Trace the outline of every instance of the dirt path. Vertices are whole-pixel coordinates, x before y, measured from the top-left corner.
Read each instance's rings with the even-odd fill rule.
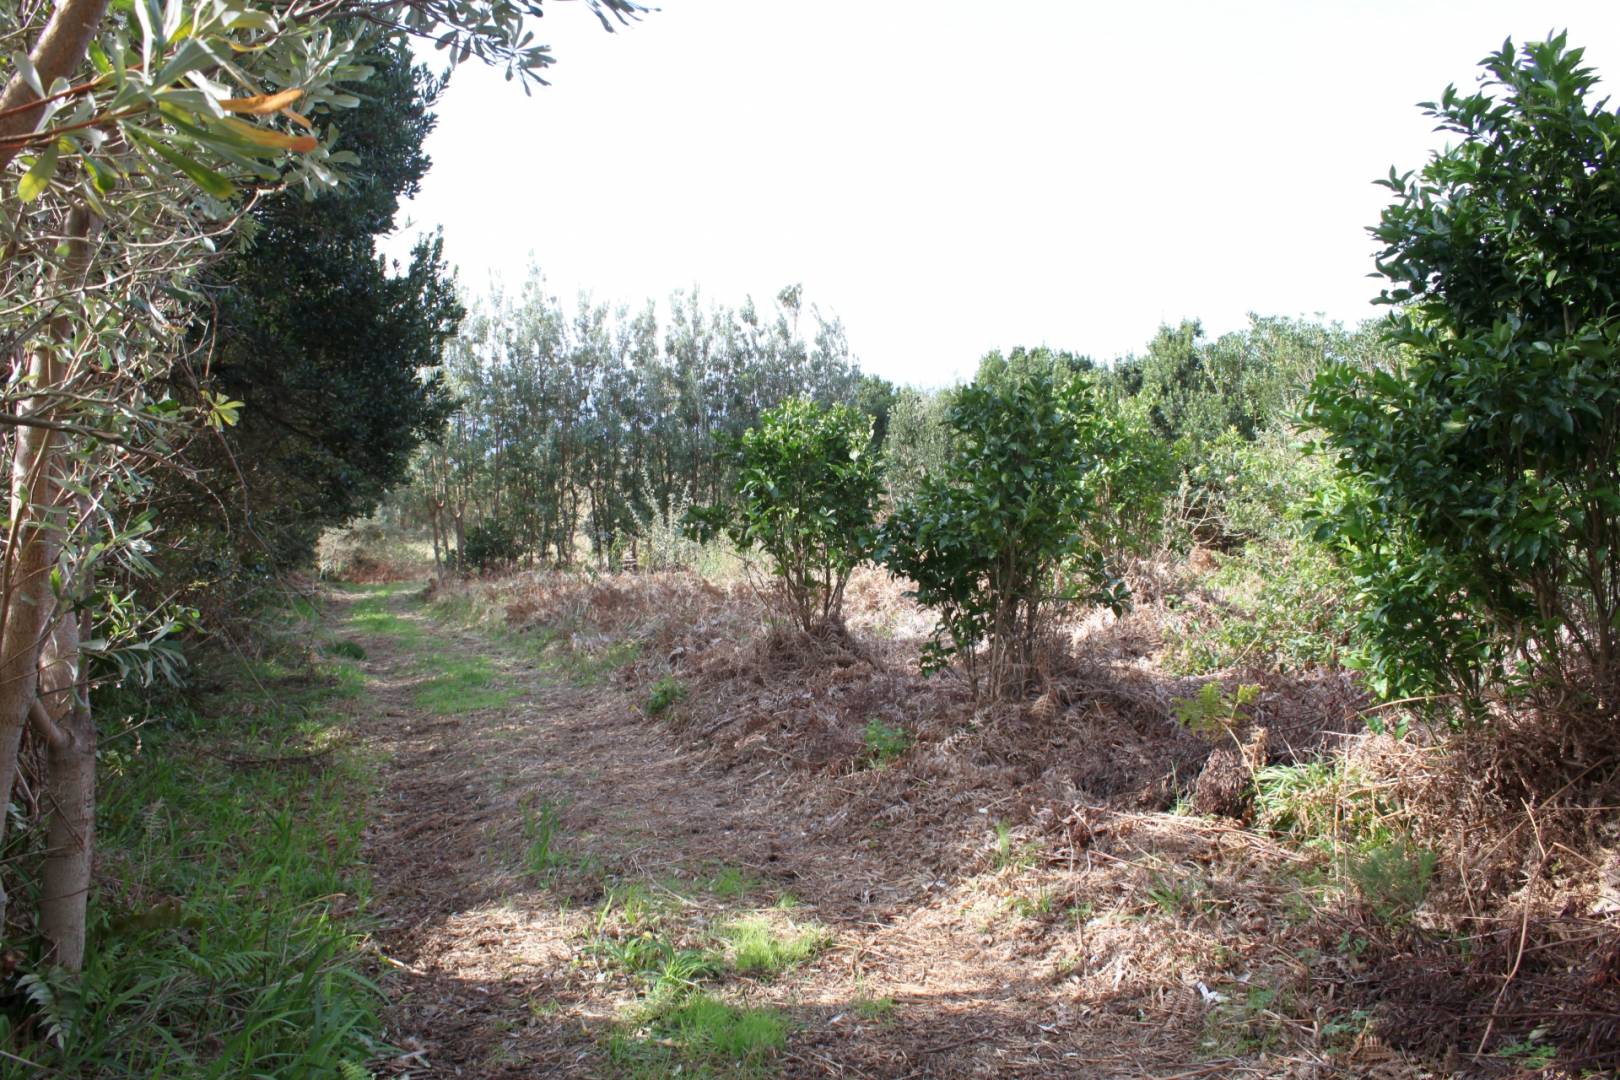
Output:
[[[1089,1015],[1027,934],[993,932],[984,915],[903,852],[839,850],[798,842],[807,826],[782,799],[782,777],[725,774],[678,747],[606,669],[558,669],[536,649],[432,617],[416,586],[338,595],[339,632],[364,647],[367,690],[354,707],[354,723],[382,760],[370,846],[378,947],[389,964],[389,1039],[406,1050],[385,1072],[399,1077],[664,1076],[1103,1076],[1260,1074],[1186,1045],[1166,1045],[1162,1018]]]

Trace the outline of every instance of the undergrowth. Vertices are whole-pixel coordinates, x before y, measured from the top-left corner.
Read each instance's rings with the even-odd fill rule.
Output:
[[[2,986],[0,1030],[0,1077],[39,1076],[43,1069],[74,1077],[235,1077],[369,1076],[364,1064],[380,1053],[382,992],[365,974],[362,926],[370,886],[361,858],[365,798],[372,781],[365,762],[343,743],[327,709],[359,676],[340,665],[311,670],[271,662],[227,672],[227,689],[193,705],[103,705],[103,716],[130,715],[124,734],[106,739],[102,756],[96,884],[91,903],[86,969],[77,977],[24,963]]]

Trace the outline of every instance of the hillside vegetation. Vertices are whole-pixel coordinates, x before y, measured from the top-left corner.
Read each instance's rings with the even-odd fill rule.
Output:
[[[1270,316],[1212,338],[1193,320],[1159,327],[1138,354],[1102,359],[1044,347],[991,352],[960,386],[903,388],[861,371],[838,323],[789,285],[768,304],[561,305],[537,272],[513,292],[458,297],[436,242],[389,269],[371,251],[428,166],[420,150],[442,82],[412,63],[412,36],[536,79],[549,59],[506,5],[457,0],[391,19],[342,3],[320,13],[64,3],[0,11],[0,35],[44,42],[0,99],[5,315],[14,345],[4,446],[13,486],[0,587],[0,930],[0,1075],[147,1076],[1605,1076],[1620,1072],[1620,194],[1613,178],[1620,120],[1562,36],[1492,53],[1479,86],[1423,106],[1453,141],[1413,173],[1390,171],[1376,263],[1389,316],[1354,328]],[[636,18],[636,3],[590,0],[605,27]]]

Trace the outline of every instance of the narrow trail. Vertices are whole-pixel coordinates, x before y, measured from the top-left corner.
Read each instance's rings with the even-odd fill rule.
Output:
[[[1019,942],[998,942],[929,891],[941,884],[907,877],[905,852],[797,850],[798,827],[769,778],[728,775],[702,763],[641,714],[639,703],[604,670],[560,670],[524,644],[433,617],[417,584],[334,595],[338,631],[363,647],[366,690],[353,704],[352,724],[381,763],[367,848],[374,879],[372,910],[389,998],[388,1039],[405,1051],[383,1073],[398,1077],[842,1076],[857,1077],[1152,1075],[1130,1046],[1098,1045],[1050,979],[1021,960]],[[702,954],[698,971],[672,977],[747,1014],[780,1020],[778,1046],[755,1057],[697,1052],[731,1036],[685,1026],[685,1012],[660,1027],[645,1020],[659,977]],[[743,957],[739,925],[811,942],[804,957],[768,957],[755,969]]]

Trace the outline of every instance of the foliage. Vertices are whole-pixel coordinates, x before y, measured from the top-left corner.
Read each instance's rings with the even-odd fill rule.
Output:
[[[862,733],[862,738],[866,759],[871,763],[881,767],[891,763],[903,755],[913,744],[914,736],[908,729],[888,725],[876,716],[869,720]]]
[[[1111,479],[1127,474],[1132,448],[1102,412],[1089,377],[1040,354],[1022,355],[1014,362],[993,353],[986,358],[974,383],[957,389],[950,409],[951,447],[940,474],[924,479],[914,497],[896,509],[883,529],[883,560],[892,573],[912,579],[919,601],[939,610],[939,624],[925,651],[925,665],[936,670],[955,658],[962,662],[975,688],[997,696],[1021,694],[1031,674],[1035,642],[1053,605],[1081,601],[1122,610],[1128,602],[1128,590],[1103,559],[1112,520],[1106,515]],[[989,646],[982,663],[977,651],[982,642]]]
[[[899,390],[889,414],[888,436],[885,442],[885,481],[888,494],[893,503],[903,503],[913,496],[926,478],[939,473],[945,463],[949,433],[948,415],[952,394],[950,390],[929,391],[906,387]]]
[[[575,563],[577,537],[589,538],[589,554],[603,564],[687,565],[705,554],[672,531],[687,504],[711,505],[729,500],[735,481],[724,448],[758,422],[763,412],[793,397],[854,406],[882,422],[889,408],[888,384],[857,372],[841,325],[811,308],[805,320],[797,287],[782,290],[771,313],[746,300],[738,309],[705,305],[696,292],[672,296],[667,319],[661,322],[656,305],[610,307],[584,297],[572,312],[548,293],[536,269],[519,288],[477,301],[447,356],[442,376],[461,402],[438,443],[418,458],[414,488],[403,503],[434,528],[442,552],[457,547],[456,537],[477,520],[498,516],[512,522],[523,556]]]
[[[209,385],[243,404],[240,422],[188,450],[186,478],[169,473],[156,494],[181,557],[195,570],[194,587],[238,596],[267,571],[282,571],[307,560],[321,531],[373,510],[387,486],[405,479],[416,445],[439,430],[452,404],[439,380],[418,375],[437,366],[461,316],[437,240],[420,245],[408,267],[391,271],[374,254],[374,236],[391,230],[399,198],[412,194],[429,164],[420,147],[434,123],[428,110],[441,88],[401,48],[381,46],[370,57],[374,70],[343,126],[342,145],[360,157],[344,186],[308,200],[282,196],[257,205],[234,248],[198,279],[207,303],[199,306],[195,337],[218,342],[209,363]],[[178,397],[189,393],[186,370],[174,374]]]
[[[762,414],[757,425],[745,432],[735,447],[735,502],[692,514],[691,519],[698,529],[723,530],[737,547],[745,551],[757,545],[771,557],[776,577],[775,587],[784,609],[799,629],[809,634],[840,621],[844,590],[852,570],[869,556],[876,543],[876,516],[881,486],[878,456],[871,448],[871,421],[845,405],[825,407],[796,397]]]
[[[1620,117],[1589,97],[1597,79],[1562,35],[1515,50],[1510,42],[1483,62],[1488,76],[1479,92],[1465,95],[1451,87],[1425,109],[1459,140],[1414,175],[1391,172],[1386,184],[1396,195],[1373,233],[1385,244],[1377,265],[1389,282],[1381,300],[1399,307],[1384,329],[1402,356],[1391,368],[1363,372],[1339,364],[1322,373],[1310,397],[1310,412],[1338,466],[1341,480],[1321,501],[1319,535],[1350,568],[1362,599],[1369,682],[1383,696],[1455,694],[1476,711],[1493,687],[1536,694],[1542,702],[1583,698],[1606,712],[1615,705],[1620,651],[1620,324],[1613,265],[1620,248],[1620,190],[1612,182]]]
[[[644,704],[644,710],[648,716],[659,715],[672,707],[686,696],[686,687],[672,675],[664,675],[654,683]]]
[[[1183,674],[1207,674],[1235,667],[1290,672],[1337,666],[1356,649],[1357,613],[1350,600],[1342,569],[1327,552],[1310,540],[1252,540],[1236,555],[1214,555],[1215,568],[1200,579],[1197,588],[1208,595],[1207,602],[1179,598],[1175,605],[1186,612],[1167,621],[1162,662],[1167,669]]]
[[[225,691],[195,708],[122,694],[103,703],[108,726],[123,733],[103,746],[97,859],[109,872],[91,901],[91,947],[78,977],[45,967],[9,980],[8,991],[27,983],[28,1004],[8,993],[0,1027],[5,1048],[62,1075],[91,1078],[141,1076],[336,1075],[343,1062],[366,1063],[380,1049],[382,995],[369,980],[362,924],[349,913],[365,910],[370,888],[362,855],[366,765],[343,748],[324,755],[318,768],[241,768],[228,758],[300,757],[329,748],[337,732],[320,719],[344,685],[337,662],[311,682],[310,672],[269,661],[253,673],[272,693],[246,720],[230,703],[256,690],[246,679],[228,677]],[[0,1077],[41,1075],[13,1059],[0,1060]],[[210,678],[227,677],[210,664]]]
[[[489,518],[477,523],[467,530],[460,556],[463,565],[486,571],[514,564],[523,552],[515,529],[510,521],[499,518]]]

